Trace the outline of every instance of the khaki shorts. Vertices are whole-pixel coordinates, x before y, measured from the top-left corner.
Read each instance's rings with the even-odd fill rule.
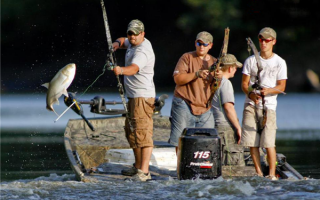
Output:
[[[153,147],[153,138],[152,140],[153,132],[153,122],[152,115],[153,117],[154,104],[155,98],[144,98],[141,97],[137,98],[129,98],[128,105],[128,110],[131,121],[132,131],[131,131],[128,120],[127,118],[125,124],[125,129],[126,137],[129,143],[131,148]]]
[[[270,148],[275,147],[276,131],[277,127],[276,122],[276,112],[273,110],[267,110],[267,118],[266,125],[261,134],[257,133],[257,129],[256,116],[255,107],[249,104],[245,104],[245,107],[243,113],[242,128],[242,132],[241,143],[243,146],[250,147],[255,147]],[[258,117],[261,121],[262,119],[262,109],[258,109]]]

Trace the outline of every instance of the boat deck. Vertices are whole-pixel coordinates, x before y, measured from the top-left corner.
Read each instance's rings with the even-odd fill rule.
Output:
[[[123,129],[125,118],[120,116],[120,117],[99,118],[89,119],[90,123],[94,126],[95,131],[91,130],[82,119],[70,119],[67,125],[64,135],[64,140],[66,151],[72,167],[76,175],[77,179],[82,181],[122,179],[127,178],[121,174],[121,170],[127,168],[131,167],[134,162],[133,152],[128,143],[125,137],[124,128]],[[170,134],[170,126],[169,117],[154,116],[154,133],[153,131],[154,147],[150,164],[150,171],[153,179],[158,180],[173,178],[177,178],[176,165],[177,161],[175,148],[167,142]],[[251,162],[246,162],[246,166],[222,166],[222,178],[232,177],[255,176],[255,170]]]

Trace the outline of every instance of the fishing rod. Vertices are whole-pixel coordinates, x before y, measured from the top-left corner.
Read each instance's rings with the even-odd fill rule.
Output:
[[[106,9],[105,8],[104,2],[105,1],[101,0],[101,4],[103,15],[104,22],[106,33],[107,40],[109,52],[107,58],[107,59],[108,70],[113,70],[114,67],[117,66],[116,61],[115,53],[112,44],[111,34],[110,32],[109,25],[107,17]],[[118,86],[120,97],[121,97],[125,112],[126,112],[126,117],[128,121],[129,126],[131,130],[132,131],[133,131],[133,127],[131,121],[128,110],[127,105],[124,94],[124,90],[118,74],[116,77],[117,78]]]
[[[248,96],[250,96],[250,93],[259,94],[261,95],[262,99],[262,105],[263,109],[262,110],[263,115],[263,119],[261,122],[258,118],[258,108],[256,104],[255,107],[256,119],[258,126],[258,133],[262,133],[262,132],[266,125],[267,119],[267,109],[265,105],[265,96],[260,94],[261,89],[262,89],[260,76],[261,72],[263,69],[259,55],[258,51],[255,45],[249,36],[247,39],[246,37],[248,47],[247,48],[249,55],[250,55],[251,50],[252,50],[257,63],[257,76],[256,74],[255,79],[254,83],[251,87],[252,91],[249,91]]]

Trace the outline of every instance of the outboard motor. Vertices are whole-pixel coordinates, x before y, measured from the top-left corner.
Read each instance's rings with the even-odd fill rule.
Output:
[[[185,128],[179,140],[178,153],[177,152],[178,160],[177,171],[178,179],[182,180],[185,179],[192,179],[196,178],[205,179],[212,179],[217,178],[221,175],[222,171],[221,160],[222,155],[221,150],[221,140],[216,130],[207,128]]]

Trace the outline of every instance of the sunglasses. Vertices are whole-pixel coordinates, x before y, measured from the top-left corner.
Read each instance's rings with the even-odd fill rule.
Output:
[[[264,41],[266,42],[264,43],[268,43],[272,41],[273,41],[273,39],[269,39],[259,38],[259,42],[262,43]]]
[[[198,47],[199,45],[199,47],[203,45],[205,47],[206,47],[210,44],[208,43],[209,44],[197,42],[198,43],[196,43]]]
[[[127,35],[132,36],[132,35],[136,36],[140,35],[141,32],[140,32],[137,34],[134,33],[130,31],[127,33]]]

